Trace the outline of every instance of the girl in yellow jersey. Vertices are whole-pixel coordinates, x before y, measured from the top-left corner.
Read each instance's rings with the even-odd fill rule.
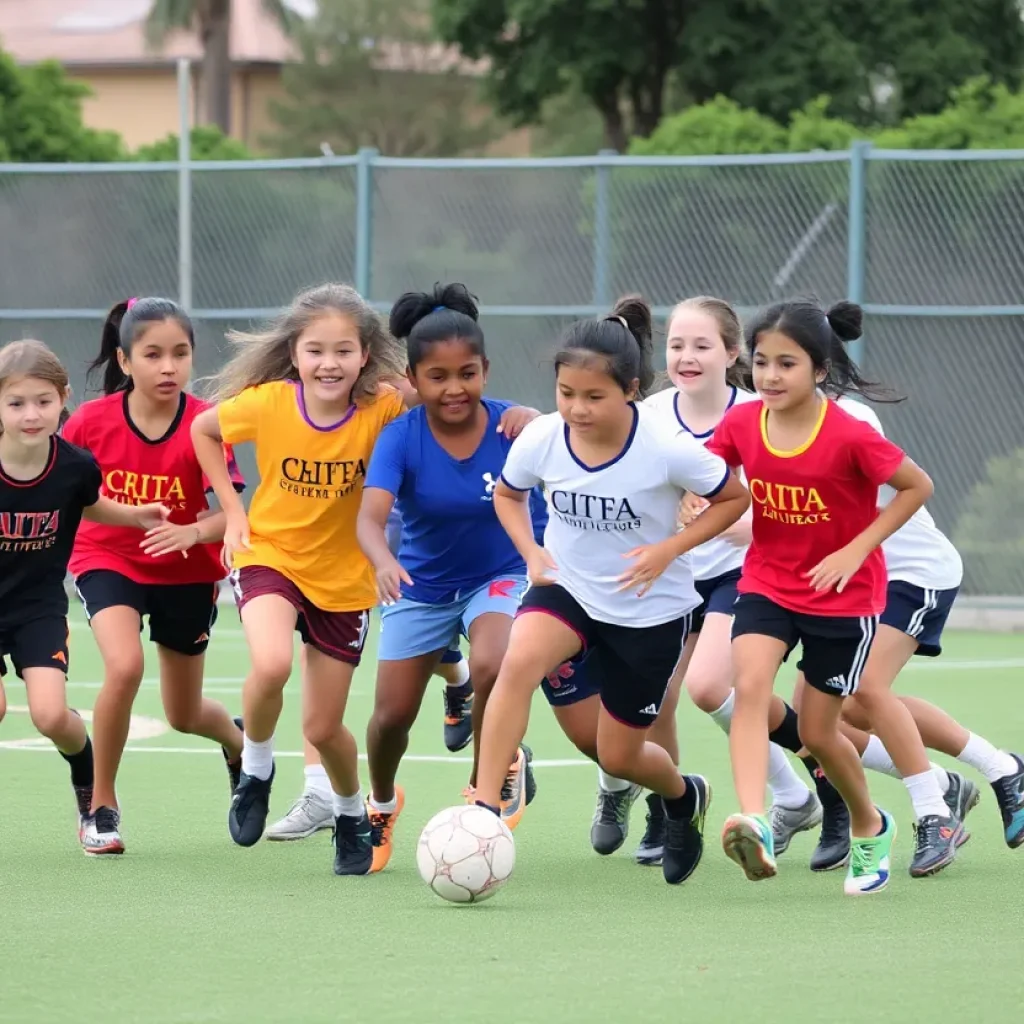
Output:
[[[377,593],[372,567],[357,543],[355,528],[367,463],[381,430],[404,410],[403,395],[390,384],[404,378],[405,357],[376,312],[352,287],[329,284],[305,292],[263,333],[230,335],[239,352],[216,379],[216,406],[197,416],[191,428],[197,456],[227,516],[223,555],[232,577],[252,664],[243,689],[244,731],[242,773],[229,810],[229,833],[238,845],[253,846],[264,833],[274,772],[273,735],[282,707],[282,690],[292,670],[293,634],[297,629],[306,647],[306,671],[303,678],[303,732],[319,753],[331,783],[335,818],[335,873],[367,874],[372,862],[370,827],[359,782],[355,739],[342,723],[352,675],[358,665]],[[248,516],[230,481],[221,445],[253,442],[260,478]]]

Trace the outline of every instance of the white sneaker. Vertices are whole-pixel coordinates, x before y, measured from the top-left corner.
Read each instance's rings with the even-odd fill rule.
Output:
[[[318,831],[332,828],[334,824],[333,804],[329,799],[314,791],[306,791],[296,800],[284,817],[267,828],[264,838],[274,841],[287,841],[304,839],[313,835]]]
[[[120,855],[124,853],[125,848],[119,833],[120,817],[118,810],[103,806],[98,808],[95,814],[86,819],[80,831],[80,838],[84,854],[89,856]]]

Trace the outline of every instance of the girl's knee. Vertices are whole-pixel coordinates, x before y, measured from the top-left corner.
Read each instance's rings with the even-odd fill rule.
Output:
[[[704,672],[692,673],[688,672],[685,681],[688,694],[693,704],[700,710],[708,714],[718,710],[728,697],[731,689],[729,682],[723,682],[720,676]]]
[[[42,735],[48,738],[60,737],[66,730],[67,710],[63,705],[52,703],[41,704],[30,708],[30,716],[35,729]]]
[[[292,669],[292,651],[262,653],[257,657],[253,657],[250,672],[250,680],[261,689],[271,692],[282,689],[289,679]]]
[[[375,706],[372,717],[372,727],[381,732],[391,734],[407,734],[411,729],[417,716],[418,704],[414,706],[401,702],[390,701],[380,703]]]
[[[185,734],[194,734],[197,730],[200,714],[200,708],[182,707],[165,707],[164,712],[168,723],[174,731]]]
[[[104,689],[116,692],[126,697],[134,697],[140,687],[144,672],[144,663],[141,653],[129,652],[124,654],[106,658],[104,668]]]

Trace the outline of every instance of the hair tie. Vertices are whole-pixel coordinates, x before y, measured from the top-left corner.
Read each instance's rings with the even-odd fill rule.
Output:
[[[126,308],[126,312],[131,310],[135,304],[139,301],[137,297],[134,297],[127,300]]]
[[[606,321],[618,321],[628,332],[629,328],[628,325],[624,317],[620,315],[614,315],[614,314],[605,318]]]
[[[438,305],[433,308],[431,312],[434,313],[445,309],[447,308],[443,305]]]

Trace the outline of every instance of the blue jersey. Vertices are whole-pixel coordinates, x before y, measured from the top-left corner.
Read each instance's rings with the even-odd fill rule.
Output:
[[[421,603],[446,604],[504,574],[525,574],[525,564],[494,514],[493,493],[512,442],[496,430],[503,412],[515,403],[484,399],[488,422],[478,449],[467,459],[457,460],[441,447],[431,432],[424,407],[417,407],[385,426],[373,450],[364,486],[379,488],[394,494],[403,525],[398,558],[414,582],[413,588],[403,583],[403,595]],[[542,494],[536,489],[529,498],[535,537],[541,542],[548,515]]]

